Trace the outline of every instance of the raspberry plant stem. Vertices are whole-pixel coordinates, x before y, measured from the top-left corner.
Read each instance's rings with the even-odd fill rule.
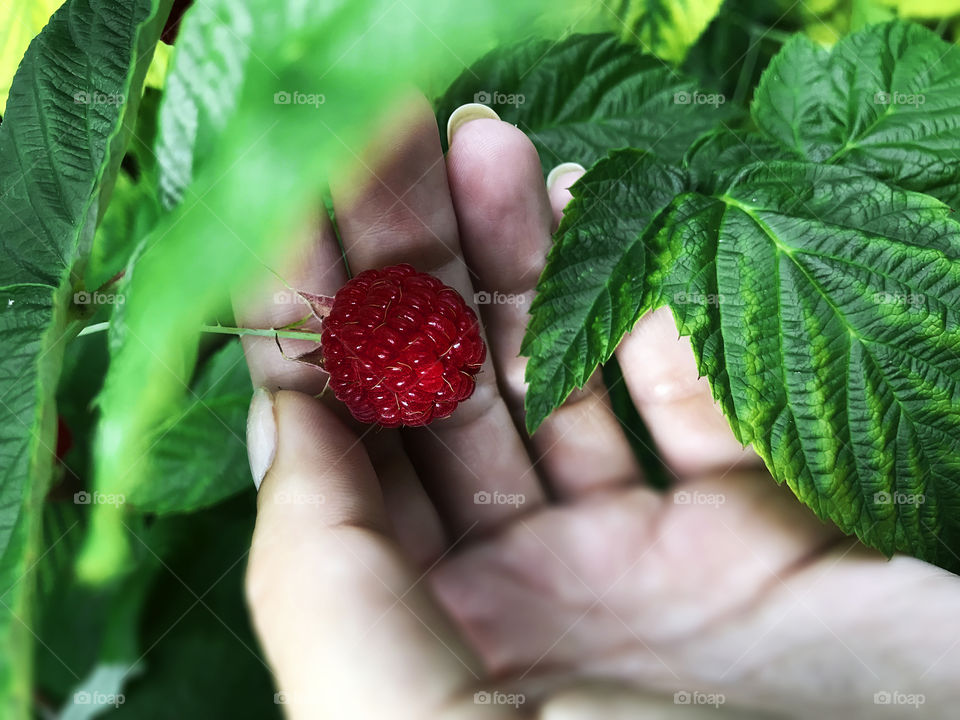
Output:
[[[270,337],[280,337],[294,339],[306,340],[319,343],[321,339],[321,334],[317,333],[302,331],[296,331],[273,329],[243,328],[218,325],[201,325],[200,328],[203,332],[238,335],[238,336],[251,335]]]
[[[250,335],[306,340],[319,343],[321,338],[321,334],[303,331],[296,331],[273,329],[243,328],[218,325],[201,325],[200,329],[204,332],[235,335],[239,336]],[[101,322],[83,328],[78,334],[80,336],[89,335],[109,330],[110,322]]]

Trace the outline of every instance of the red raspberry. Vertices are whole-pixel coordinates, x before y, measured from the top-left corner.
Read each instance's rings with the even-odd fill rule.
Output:
[[[321,346],[324,368],[330,375],[330,384],[336,397],[345,403],[356,419],[388,427],[425,425],[435,419],[449,416],[460,403],[472,395],[477,374],[485,358],[486,348],[480,334],[477,317],[456,291],[430,275],[419,272],[406,263],[377,270],[366,270],[352,279],[336,293],[330,313],[323,320]]]

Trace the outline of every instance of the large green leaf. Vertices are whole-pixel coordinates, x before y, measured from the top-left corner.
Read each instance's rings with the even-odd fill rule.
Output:
[[[783,481],[818,514],[888,554],[898,549],[955,570],[960,568],[960,413],[960,228],[944,205],[925,195],[898,190],[847,169],[783,161],[746,168],[727,188],[711,197],[690,193],[677,198],[655,248],[657,263],[650,281],[660,289],[651,305],[670,304],[682,333],[691,335],[698,363],[742,442],[751,442],[779,481]]]
[[[684,174],[660,162],[654,155],[636,150],[622,150],[599,162],[572,188],[573,198],[566,212],[539,283],[521,353],[530,357],[525,376],[529,384],[525,400],[527,429],[531,432],[577,387],[583,385],[598,365],[611,355],[622,337],[639,318],[645,295],[646,238],[658,213],[687,186]]]
[[[801,35],[793,38],[767,69],[755,94],[752,115],[757,127],[797,156],[816,162],[843,164],[912,190],[927,192],[955,207],[960,203],[960,50],[919,25],[894,22],[868,28],[843,39],[829,53]]]
[[[643,54],[634,46],[622,44],[611,34],[574,35],[561,42],[529,42],[492,51],[460,75],[438,102],[437,113],[441,125],[460,104],[478,101],[492,106],[504,121],[515,124],[529,136],[538,150],[545,173],[561,162],[578,162],[587,168],[614,148],[631,147],[648,150],[665,159],[677,162],[694,139],[729,118],[731,111],[722,96],[705,91],[655,57]]]
[[[713,189],[679,194],[651,224],[653,189],[679,191],[680,186],[639,165],[633,173],[623,167],[625,151],[597,164],[576,185],[540,287],[524,349],[531,357],[528,425],[534,426],[609,353],[642,311],[670,305],[682,334],[691,336],[697,363],[740,441],[753,444],[773,474],[819,515],[888,554],[900,550],[956,571],[960,565],[960,227],[946,206],[930,196],[892,187],[850,169],[795,161],[758,162],[714,179],[725,183]],[[653,187],[637,187],[639,177]]]
[[[30,573],[40,535],[40,505],[48,484],[54,458],[56,415],[53,400],[65,340],[77,331],[77,322],[67,313],[104,197],[108,195],[128,133],[123,124],[136,112],[139,88],[162,23],[159,3],[146,0],[125,5],[97,0],[69,0],[31,44],[14,79],[0,133],[0,340],[5,348],[0,367],[0,575],[0,648],[0,715],[15,718],[27,716],[30,696]]]

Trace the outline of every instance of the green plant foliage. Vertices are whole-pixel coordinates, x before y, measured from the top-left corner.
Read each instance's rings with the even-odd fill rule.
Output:
[[[111,716],[137,718],[201,717],[262,718],[280,717],[271,680],[254,639],[244,605],[242,577],[253,524],[253,494],[205,510],[144,521],[138,514],[127,518],[134,541],[136,569],[116,583],[95,587],[78,581],[72,571],[87,530],[85,507],[62,501],[50,502],[45,517],[45,545],[50,548],[37,565],[40,582],[37,634],[44,642],[37,649],[38,691],[48,712],[61,708],[63,718],[90,717],[108,711]],[[98,702],[75,704],[75,693],[98,693]],[[122,701],[116,709],[102,698],[122,692]]]
[[[138,548],[136,569],[114,585],[98,588],[81,583],[72,572],[86,530],[87,508],[65,493],[65,497],[47,502],[44,513],[43,546],[48,550],[38,559],[37,634],[43,641],[36,650],[37,682],[48,710],[62,705],[65,718],[90,717],[100,703],[75,704],[74,693],[116,694],[123,691],[127,681],[143,671],[139,627],[146,598],[162,567],[161,559],[142,545]],[[167,527],[155,524],[149,529],[134,521],[138,533],[153,547],[160,549]]]
[[[0,585],[7,591],[0,617],[0,638],[7,651],[0,655],[0,715],[13,718],[26,717],[29,708],[31,643],[29,632],[32,563],[40,535],[41,506],[54,462],[56,415],[53,401],[65,340],[77,330],[70,306],[74,285],[80,275],[101,205],[108,198],[126,139],[124,124],[136,116],[139,89],[162,24],[160,4],[144,0],[124,6],[92,0],[72,0],[59,10],[30,46],[13,82],[0,134],[0,225],[3,229],[0,257],[0,303],[4,310],[0,326],[4,352],[0,368],[0,393],[4,418],[0,428]],[[52,70],[61,65],[73,69],[67,75]]]
[[[165,563],[142,607],[141,654],[150,650],[141,660],[141,671],[127,681],[124,704],[112,715],[133,720],[166,720],[170,718],[206,718],[227,717],[239,720],[263,720],[281,717],[282,705],[276,704],[274,684],[251,628],[244,599],[243,578],[253,525],[255,506],[252,492],[207,510],[157,519],[158,529],[143,538]]]
[[[200,331],[229,317],[231,293],[244,293],[249,279],[281,266],[338,171],[357,157],[400,98],[416,85],[435,98],[439,128],[461,103],[484,102],[532,138],[545,173],[563,161],[590,168],[575,186],[538,287],[522,349],[527,365],[526,427],[531,432],[602,364],[615,412],[644,462],[653,443],[631,403],[613,352],[644,312],[669,305],[737,438],[753,445],[772,473],[819,516],[888,554],[898,550],[960,572],[960,226],[953,211],[960,203],[960,51],[941,37],[955,34],[959,4],[953,0],[777,0],[622,0],[609,4],[493,1],[437,4],[419,0],[203,0],[187,10],[174,47],[157,43],[172,0],[13,0],[0,7],[0,479],[0,718],[90,718],[108,708],[75,702],[75,693],[124,693],[117,717],[279,717],[271,679],[247,619],[241,582],[255,512],[244,444],[245,418],[252,390],[239,340]],[[73,450],[56,458],[58,419],[72,430]],[[928,27],[891,18],[920,17]]]
[[[752,108],[752,119],[761,130],[797,156],[819,163],[835,163],[862,171],[912,190],[927,192],[955,207],[960,203],[960,49],[920,26],[897,22],[876,26],[845,38],[829,53],[800,35],[794,38],[773,61],[760,82]]]
[[[438,102],[438,120],[442,125],[457,106],[474,101],[490,105],[504,121],[516,124],[531,138],[538,150],[545,174],[562,162],[577,162],[588,167],[611,149],[626,146],[650,150],[666,160],[679,160],[692,141],[700,134],[730,120],[731,112],[721,95],[704,90],[657,59],[621,43],[609,34],[574,35],[560,43],[544,42],[525,43],[492,51],[460,76]],[[577,73],[566,72],[566,68],[578,68]]]
[[[960,426],[955,389],[960,381],[960,227],[941,200],[956,200],[956,163],[951,161],[960,102],[951,73],[955,50],[924,29],[897,22],[871,27],[844,40],[830,54],[799,37],[787,44],[765,73],[753,104],[753,119],[765,136],[727,128],[702,136],[684,159],[686,179],[648,154],[617,153],[598,163],[577,183],[541,280],[523,350],[528,356],[527,425],[531,431],[605,360],[644,311],[669,304],[683,334],[691,336],[698,363],[739,440],[753,444],[773,474],[819,515],[888,554],[900,550],[955,570],[960,533],[955,509],[960,501]],[[926,93],[927,111],[874,102],[874,93]]]
[[[688,194],[676,198],[655,246],[651,282],[659,290],[651,305],[670,304],[682,334],[691,335],[701,373],[709,377],[715,395],[741,442],[751,442],[777,479],[785,482],[816,513],[889,555],[898,549],[957,570],[955,549],[960,547],[960,525],[954,509],[960,499],[960,425],[954,389],[960,377],[960,312],[960,225],[951,219],[949,209],[929,196],[896,189],[850,170],[804,163],[783,162],[748,165],[732,183],[711,196]]]

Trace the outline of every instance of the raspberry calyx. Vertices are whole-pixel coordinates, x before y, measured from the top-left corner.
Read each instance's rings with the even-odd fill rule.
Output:
[[[458,292],[431,275],[419,272],[406,263],[377,270],[365,270],[350,280],[335,295],[330,313],[322,320],[321,348],[324,368],[330,375],[330,385],[336,397],[346,404],[355,419],[388,427],[425,425],[436,419],[448,417],[459,404],[471,396],[475,387],[475,378],[485,358],[486,348],[481,336],[477,317]]]

